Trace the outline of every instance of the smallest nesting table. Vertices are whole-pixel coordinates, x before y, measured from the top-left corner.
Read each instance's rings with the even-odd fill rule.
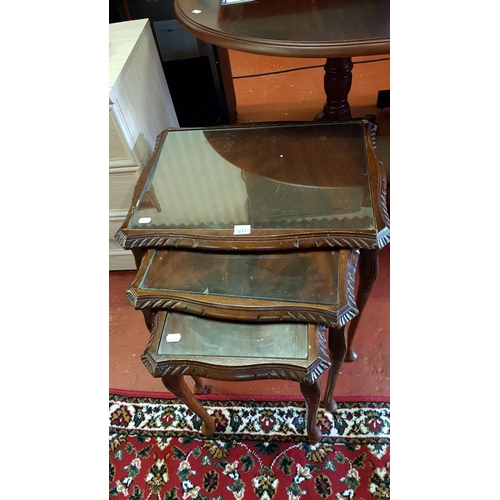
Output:
[[[151,339],[142,357],[142,361],[154,377],[161,377],[165,387],[181,400],[200,417],[203,423],[201,432],[206,436],[212,435],[215,429],[215,422],[187,386],[182,375],[188,375],[228,381],[239,381],[263,379],[284,379],[298,382],[306,403],[306,427],[309,440],[316,442],[321,439],[321,432],[316,426],[316,416],[320,401],[319,377],[331,366],[326,348],[325,333],[326,328],[310,324],[288,323],[255,325],[246,323],[233,323],[217,320],[209,320],[189,315],[160,311],[155,316]]]

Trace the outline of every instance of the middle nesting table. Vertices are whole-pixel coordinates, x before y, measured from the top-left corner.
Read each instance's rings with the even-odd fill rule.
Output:
[[[317,442],[322,436],[316,425],[316,416],[320,398],[319,377],[330,368],[324,400],[326,410],[333,411],[337,408],[332,394],[347,348],[344,325],[358,313],[354,298],[354,283],[358,251],[347,249],[253,254],[185,251],[179,250],[149,249],[143,257],[138,273],[127,294],[134,307],[142,311],[152,335],[142,360],[153,376],[162,378],[164,385],[194,411],[203,421],[202,431],[206,436],[213,433],[215,424],[184,382],[181,375],[191,375],[201,385],[200,377],[224,380],[241,380],[281,378],[299,382],[307,407],[307,431],[309,439]],[[328,328],[328,352],[325,338]]]

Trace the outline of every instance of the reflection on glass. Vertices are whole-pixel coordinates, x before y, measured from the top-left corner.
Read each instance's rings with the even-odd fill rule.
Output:
[[[189,315],[174,313],[169,313],[165,322],[159,347],[158,354],[178,356],[201,356],[232,357],[294,359],[308,359],[308,325],[295,323],[265,324],[233,323],[196,317]],[[181,334],[177,336],[171,334]]]
[[[321,251],[267,254],[221,253],[185,251],[156,250],[148,270],[139,288],[146,290],[165,290],[190,293],[281,301],[299,302],[332,305],[338,305],[338,280],[339,251]]]
[[[236,225],[250,225],[252,233],[258,229],[282,230],[291,229],[374,229],[373,206],[369,186],[363,126],[360,122],[347,124],[311,124],[271,126],[231,127],[218,129],[169,131],[165,139],[129,227],[133,229],[231,229]],[[151,217],[150,223],[140,223],[139,218]]]

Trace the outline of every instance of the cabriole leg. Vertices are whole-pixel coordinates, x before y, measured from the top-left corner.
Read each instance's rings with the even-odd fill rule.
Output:
[[[162,381],[166,388],[183,402],[197,415],[198,415],[203,422],[201,430],[202,434],[206,436],[211,436],[215,429],[215,421],[210,416],[206,410],[194,396],[187,385],[182,375],[167,375],[162,377]]]
[[[193,392],[198,395],[203,394],[204,394],[205,390],[205,387],[202,378],[194,375],[191,376],[195,383],[195,386]]]
[[[314,383],[300,382],[300,388],[306,403],[306,426],[308,438],[313,442],[319,442],[322,437],[322,432],[316,427],[317,417],[317,413],[320,402],[320,387],[319,382],[317,379]]]
[[[328,335],[328,345],[331,364],[328,374],[328,380],[324,398],[324,408],[330,412],[334,412],[337,408],[337,404],[333,398],[333,393],[341,367],[344,361],[347,350],[347,344],[345,330],[345,326],[338,329],[330,327]]]
[[[348,329],[348,336],[347,353],[345,359],[346,362],[351,362],[357,359],[357,355],[352,346],[362,313],[370,295],[377,278],[379,266],[378,257],[378,250],[368,250],[362,249],[360,252],[358,265],[359,275],[359,285],[356,297],[356,302],[359,313],[350,323]]]

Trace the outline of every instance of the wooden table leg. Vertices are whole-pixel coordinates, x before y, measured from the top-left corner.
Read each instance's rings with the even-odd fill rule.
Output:
[[[351,88],[352,80],[352,69],[353,65],[350,57],[344,57],[342,58],[328,58],[324,67],[325,71],[324,80],[324,87],[327,98],[323,110],[316,115],[315,119],[319,121],[337,121],[348,120],[352,118],[348,101],[348,95]]]
[[[328,345],[331,364],[328,374],[328,380],[324,398],[324,406],[327,411],[332,412],[336,411],[337,407],[337,404],[333,398],[333,393],[339,373],[345,357],[347,349],[345,326],[338,329],[329,328],[328,339]]]
[[[320,402],[320,387],[319,380],[312,383],[300,382],[300,388],[306,403],[306,426],[308,438],[313,442],[319,442],[322,437],[322,432],[316,427],[317,417],[317,413]]]
[[[166,388],[187,405],[194,413],[200,417],[203,422],[201,430],[202,434],[206,436],[211,436],[215,429],[215,421],[210,416],[206,410],[194,396],[187,385],[182,375],[166,375],[162,377],[162,381]]]
[[[348,327],[348,334],[347,353],[345,359],[346,362],[351,362],[357,359],[357,353],[352,349],[352,345],[363,310],[367,302],[377,278],[379,265],[378,260],[378,250],[371,250],[361,249],[358,263],[359,277],[359,285],[356,297],[356,302],[359,313],[350,323]]]
[[[198,395],[203,394],[204,394],[205,390],[205,386],[202,378],[194,375],[190,377],[194,380],[195,384],[193,392]]]

